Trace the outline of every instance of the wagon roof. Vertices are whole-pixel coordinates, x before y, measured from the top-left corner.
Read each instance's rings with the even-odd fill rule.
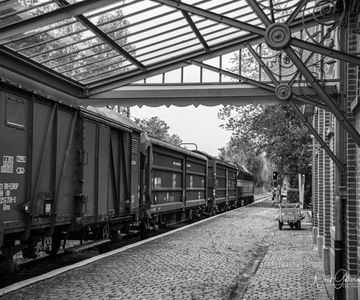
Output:
[[[216,162],[227,166],[233,168],[237,169],[237,166],[233,164],[226,162],[218,158],[207,153],[203,151],[196,150],[196,152],[207,157],[208,159],[209,160],[216,161]]]
[[[150,143],[154,145],[160,146],[174,151],[182,153],[186,155],[190,156],[203,160],[207,161],[208,160],[206,156],[199,154],[181,147],[174,145],[147,135],[148,134],[144,133],[142,135],[142,141],[143,143],[147,141],[149,146]]]
[[[127,117],[117,112],[105,107],[98,107],[88,106],[86,107],[81,107],[81,110],[95,114],[107,120],[129,128],[134,129],[138,131],[141,131],[140,127],[137,124]]]

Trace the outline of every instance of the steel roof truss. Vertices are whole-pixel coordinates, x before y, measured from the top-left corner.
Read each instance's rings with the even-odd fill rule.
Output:
[[[328,108],[330,112],[332,112],[342,126],[346,129],[349,134],[354,140],[359,147],[360,145],[360,135],[341,111],[336,104],[323,89],[316,78],[312,74],[297,55],[293,49],[290,46],[284,49],[284,50],[288,56],[302,74],[307,81],[314,89],[318,94],[318,95],[324,102]]]
[[[156,0],[156,1],[174,8],[186,11],[203,17],[217,22],[226,24],[230,26],[236,27],[245,31],[264,36],[265,30],[259,27],[251,25],[247,23],[243,22],[215,13],[187,4],[179,2],[175,0]]]
[[[80,97],[85,89],[84,86],[53,71],[37,63],[19,55],[11,50],[0,45],[0,67],[4,67],[6,69],[14,71],[15,73],[23,75],[29,78],[35,79],[39,82],[43,83],[49,86],[57,89],[76,97]]]
[[[28,31],[59,22],[72,17],[94,10],[99,9],[107,5],[118,3],[118,0],[104,0],[100,1],[96,0],[88,0],[86,1],[80,2],[45,13],[25,20],[14,23],[4,27],[0,28],[0,40],[6,39],[11,37]]]
[[[187,22],[196,36],[203,46],[206,51],[209,51],[210,48],[202,35],[196,26],[194,22],[191,18],[189,14],[185,11],[182,11],[182,13]]]
[[[263,23],[267,26],[271,24],[272,23],[264,12],[254,0],[246,0],[248,4],[252,7],[253,11],[256,13]]]
[[[345,166],[340,160],[332,151],[327,144],[313,127],[311,124],[303,114],[296,104],[291,100],[289,102],[290,105],[293,109],[298,117],[300,118],[311,133],[314,136],[321,146],[321,148],[323,148],[340,170],[344,170]]]
[[[120,46],[112,39],[95,25],[87,19],[87,18],[80,14],[80,15],[75,16],[76,19],[87,28],[91,31],[98,37],[107,44],[113,49],[123,56],[128,60],[141,69],[145,69],[145,66],[140,62],[132,56]],[[69,4],[66,0],[55,0],[55,1],[58,5],[62,7],[66,7],[70,5]]]
[[[252,47],[251,45],[247,43],[247,48],[249,51],[257,61],[258,63],[265,72],[269,77],[275,86],[279,84],[279,82],[275,77],[274,75],[268,67],[262,60],[261,58]]]
[[[156,1],[167,5],[176,8],[190,12],[218,22],[222,23],[247,31],[251,33],[257,34],[263,37],[265,36],[265,29],[255,26],[236,20],[211,12],[198,8],[188,4],[180,3],[174,0],[156,0]],[[360,65],[360,57],[344,53],[318,45],[304,41],[302,41],[296,38],[291,38],[290,44],[296,47],[311,51],[348,62],[355,64]],[[262,16],[262,13],[258,12],[261,16]]]
[[[294,20],[300,12],[303,7],[307,4],[308,0],[301,0],[301,1],[297,6],[296,8],[292,13],[286,22],[286,23],[288,26],[291,25]]]
[[[198,66],[211,71],[219,73],[224,75],[241,81],[262,89],[273,92],[274,92],[275,95],[275,87],[264,83],[259,82],[241,75],[236,74],[225,70],[208,65],[197,61],[192,60],[191,63]],[[307,104],[311,104],[311,105],[320,107],[324,109],[325,109],[325,107],[322,103],[304,98],[297,95],[295,95],[291,96],[295,99]]]

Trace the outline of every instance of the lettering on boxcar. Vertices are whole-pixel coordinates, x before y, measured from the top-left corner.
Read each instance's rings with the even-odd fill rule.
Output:
[[[19,163],[26,163],[26,156],[17,155],[16,158],[16,162]]]
[[[14,156],[10,156],[4,155],[3,157],[2,164],[0,170],[1,174],[2,173],[12,174],[14,170]]]
[[[0,183],[0,205],[2,205],[2,211],[6,211],[11,209],[11,205],[16,203],[17,199],[17,197],[13,194],[18,190],[19,186],[19,183]]]
[[[16,169],[16,173],[19,174],[24,174],[25,172],[25,168],[21,167],[17,167]]]

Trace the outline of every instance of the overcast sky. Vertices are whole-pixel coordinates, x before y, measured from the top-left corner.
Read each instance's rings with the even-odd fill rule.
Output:
[[[160,107],[131,107],[131,116],[139,118],[150,118],[157,115],[161,120],[165,121],[170,128],[169,131],[170,134],[178,134],[184,143],[196,143],[199,150],[204,151],[212,155],[217,156],[219,151],[218,149],[226,146],[230,139],[230,133],[218,126],[223,122],[217,118],[217,113],[221,106],[208,107],[204,106],[194,107],[195,106],[179,107],[171,106],[168,108],[164,106]]]

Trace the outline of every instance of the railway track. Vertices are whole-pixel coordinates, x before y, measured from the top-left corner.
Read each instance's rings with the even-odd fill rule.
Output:
[[[227,212],[211,217],[201,219],[191,224],[182,223],[170,225],[165,228],[160,228],[156,233],[152,233],[148,238],[142,239],[139,234],[129,235],[122,241],[110,243],[105,252],[102,248],[99,255],[99,249],[95,247],[79,252],[61,252],[55,258],[47,255],[40,258],[19,263],[17,273],[10,275],[2,275],[0,281],[0,296],[4,294],[22,287],[67,271],[72,269],[92,262],[107,256],[109,256],[116,252],[124,251],[128,249],[160,237],[186,228],[222,215],[228,213]],[[269,195],[257,197],[254,203],[247,206],[258,205],[265,200],[269,199]],[[239,209],[243,209],[246,207],[240,207]]]

